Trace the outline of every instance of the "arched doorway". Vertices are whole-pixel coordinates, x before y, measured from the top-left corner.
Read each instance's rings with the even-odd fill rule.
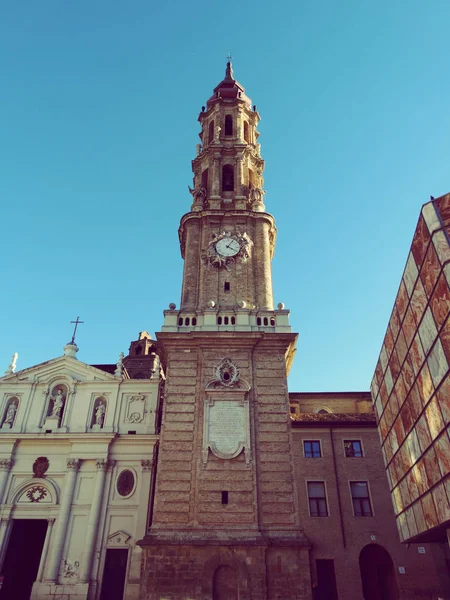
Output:
[[[213,600],[238,600],[239,596],[238,589],[237,573],[235,569],[229,566],[223,565],[217,568],[214,574],[213,581]]]
[[[363,591],[364,600],[398,600],[398,590],[395,575],[393,562],[388,552],[382,547],[376,544],[369,544],[363,548],[360,554],[359,562]]]

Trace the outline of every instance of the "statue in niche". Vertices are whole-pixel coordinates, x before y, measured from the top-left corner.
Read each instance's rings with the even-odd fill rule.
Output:
[[[60,389],[58,389],[56,395],[51,395],[51,399],[53,402],[51,417],[61,419],[62,413],[64,407],[65,397],[63,391]]]
[[[106,405],[105,401],[101,398],[100,398],[95,409],[95,414],[94,416],[95,420],[94,424],[101,428],[103,428],[106,410]]]
[[[48,407],[47,420],[49,421],[48,425],[54,425],[56,421],[59,428],[63,415],[65,406],[66,398],[66,393],[65,389],[61,386],[56,386],[50,396],[49,409]]]
[[[4,424],[8,424],[11,428],[12,427],[14,422],[17,410],[18,405],[18,401],[16,399],[12,399],[9,404],[7,408],[5,417]]]

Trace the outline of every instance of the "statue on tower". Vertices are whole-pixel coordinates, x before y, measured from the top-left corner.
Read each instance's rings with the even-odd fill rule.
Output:
[[[203,186],[192,188],[188,185],[189,192],[193,197],[193,201],[192,210],[199,210],[203,209],[206,200],[207,194],[207,190]]]

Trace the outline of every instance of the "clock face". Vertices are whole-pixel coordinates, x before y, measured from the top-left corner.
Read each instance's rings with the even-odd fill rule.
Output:
[[[240,250],[240,246],[239,242],[235,239],[231,237],[227,237],[219,240],[215,246],[217,253],[222,256],[231,257],[236,255]]]

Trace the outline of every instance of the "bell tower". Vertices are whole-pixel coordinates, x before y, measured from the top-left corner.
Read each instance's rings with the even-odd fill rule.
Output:
[[[271,266],[276,236],[275,219],[265,210],[262,161],[257,128],[260,117],[241,84],[234,79],[232,64],[228,62],[224,79],[216,87],[200,114],[200,141],[192,166],[194,172],[191,209],[181,218],[179,237],[184,266],[180,309],[173,304],[164,313],[164,323],[157,338],[166,377],[165,394],[152,520],[148,535],[140,543],[143,549],[143,580],[140,598],[181,600],[186,598],[207,599],[224,597],[255,600],[310,599],[309,546],[299,524],[298,499],[294,478],[287,383],[287,374],[292,363],[297,335],[291,332],[288,312],[281,303],[274,310]]]

